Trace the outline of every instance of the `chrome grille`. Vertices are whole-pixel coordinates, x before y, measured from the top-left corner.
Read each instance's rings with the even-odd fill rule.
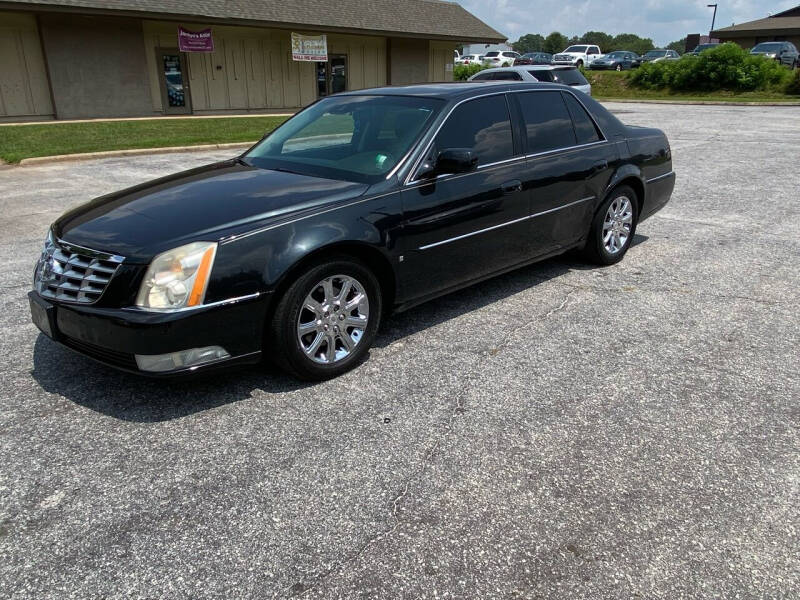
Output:
[[[119,256],[96,251],[76,246],[58,240],[47,242],[37,265],[34,280],[35,289],[41,296],[59,301],[86,304],[95,303],[101,296],[124,258]]]

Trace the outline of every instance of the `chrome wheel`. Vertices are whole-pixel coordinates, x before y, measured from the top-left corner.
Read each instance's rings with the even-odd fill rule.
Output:
[[[609,254],[614,255],[620,252],[625,246],[631,234],[633,223],[633,208],[630,199],[626,196],[619,196],[612,201],[606,213],[603,225],[603,244],[605,249]]]
[[[301,347],[306,356],[317,363],[330,364],[343,360],[350,355],[361,340],[366,330],[369,318],[369,301],[363,285],[355,278],[345,275],[335,275],[318,282],[306,297],[298,316],[297,327],[297,336]]]

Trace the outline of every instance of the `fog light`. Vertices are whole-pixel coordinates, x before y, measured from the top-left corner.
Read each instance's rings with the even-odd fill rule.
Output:
[[[139,369],[151,372],[164,372],[197,366],[223,359],[230,358],[230,354],[223,348],[219,346],[211,346],[158,355],[134,355]]]

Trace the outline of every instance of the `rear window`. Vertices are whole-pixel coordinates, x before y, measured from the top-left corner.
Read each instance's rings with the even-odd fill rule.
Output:
[[[554,82],[572,86],[579,85],[587,85],[588,82],[578,69],[561,69],[552,71],[554,80]]]
[[[474,81],[484,81],[492,79],[493,72],[487,71],[487,72],[478,74],[471,79]]]
[[[523,79],[520,74],[516,72],[510,71],[500,71],[494,73],[493,80],[508,80],[519,81]]]
[[[490,57],[494,57],[499,56],[500,52],[496,51],[492,51],[487,53],[483,56]]]
[[[554,82],[553,76],[551,71],[541,69],[543,70],[529,70],[529,73],[535,77],[538,81],[543,82]]]

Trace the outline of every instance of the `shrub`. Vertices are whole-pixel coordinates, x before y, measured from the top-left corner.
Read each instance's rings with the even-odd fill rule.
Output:
[[[784,90],[786,94],[796,95],[800,95],[800,68],[795,70],[792,77],[788,81]]]
[[[761,56],[751,55],[734,43],[726,43],[716,48],[704,51],[698,56],[686,56],[676,61],[664,61],[656,63],[645,63],[630,75],[630,82],[637,87],[653,89],[669,88],[676,91],[715,91],[720,90],[743,91],[784,89],[792,77],[791,72],[775,61]]]
[[[459,64],[455,65],[453,71],[453,78],[457,81],[464,81],[473,75],[485,69],[484,65],[477,63],[472,63],[467,65]]]

